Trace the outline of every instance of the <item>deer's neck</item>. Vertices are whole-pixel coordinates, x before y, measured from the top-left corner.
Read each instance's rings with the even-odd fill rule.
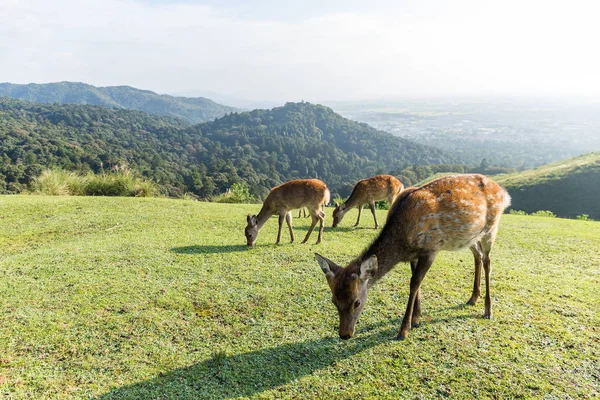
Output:
[[[377,238],[359,258],[360,263],[373,255],[377,256],[378,268],[371,282],[371,284],[375,283],[392,269],[400,262],[410,261],[410,254],[404,247],[401,240],[395,237],[394,233],[389,227],[385,226],[381,233]]]
[[[258,219],[257,226],[260,231],[262,227],[269,219],[274,213],[265,205],[264,204],[257,216],[257,221]]]
[[[364,204],[362,203],[365,203],[360,201],[363,200],[358,197],[360,196],[355,196],[355,193],[352,193],[350,197],[346,200],[345,204],[346,208],[346,211],[348,211],[354,207]]]

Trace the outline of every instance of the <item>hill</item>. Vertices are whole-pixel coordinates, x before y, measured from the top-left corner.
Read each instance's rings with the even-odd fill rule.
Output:
[[[48,167],[59,167],[70,170],[97,171],[124,163],[159,183],[173,196],[187,191],[206,197],[225,191],[234,183],[245,180],[253,194],[262,197],[274,186],[290,179],[305,177],[319,177],[328,184],[334,194],[348,195],[354,183],[362,178],[412,165],[434,164],[455,162],[455,158],[441,150],[421,145],[343,118],[327,107],[305,103],[290,103],[278,108],[231,114],[214,121],[191,126],[182,120],[135,111],[94,106],[32,103],[4,98],[0,102],[0,191],[18,192],[28,185],[32,178]]]
[[[219,104],[209,99],[201,97],[193,98],[163,95],[147,90],[142,90],[127,86],[119,86],[97,87],[87,84],[75,82],[60,82],[44,84],[29,84],[25,85],[6,83],[0,83],[0,96],[4,96],[33,102],[50,103],[85,104],[113,107],[142,111],[154,114],[181,118],[193,123],[203,122],[213,120],[231,112],[237,111],[237,109]]]
[[[549,210],[560,216],[572,218],[581,214],[587,214],[594,219],[600,219],[600,153],[596,152],[542,166],[537,168],[516,173],[495,176],[494,179],[508,189],[512,198],[512,208],[529,212],[540,210]]]
[[[600,394],[598,337],[600,324],[599,268],[600,222],[504,215],[493,252],[492,292],[495,318],[483,320],[483,299],[474,307],[463,306],[473,287],[473,259],[470,251],[440,253],[422,284],[423,320],[406,341],[394,342],[408,295],[410,268],[402,263],[372,288],[354,338],[341,342],[337,335],[338,316],[330,300],[331,292],[312,252],[316,251],[340,262],[351,260],[380,231],[349,228],[356,211],[337,229],[326,228],[322,245],[273,244],[277,230],[276,218],[264,225],[255,248],[245,247],[243,233],[246,213],[258,211],[260,205],[229,205],[168,199],[19,196],[0,196],[0,272],[0,397],[10,399],[76,399],[371,398],[486,398],[597,398]],[[294,219],[297,232],[308,229],[308,219]],[[326,208],[327,220],[331,221],[331,208]],[[385,211],[378,211],[380,219],[385,220]]]

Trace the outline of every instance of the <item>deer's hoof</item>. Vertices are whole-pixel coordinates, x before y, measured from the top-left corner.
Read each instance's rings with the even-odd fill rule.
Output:
[[[420,321],[415,321],[417,322],[412,322],[411,324],[411,328],[417,328],[421,325]]]
[[[471,298],[465,303],[470,306],[474,306],[476,304],[477,300],[476,298]]]
[[[401,330],[398,334],[395,340],[401,340],[399,341],[405,340],[408,336],[409,331],[407,330]]]

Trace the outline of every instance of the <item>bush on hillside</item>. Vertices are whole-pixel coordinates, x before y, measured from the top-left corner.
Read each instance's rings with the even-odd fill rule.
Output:
[[[233,184],[226,192],[220,195],[211,198],[211,202],[224,203],[256,203],[257,201],[255,197],[250,194],[249,188],[246,184],[242,182],[238,182]]]
[[[33,180],[31,192],[36,194],[51,195],[62,195],[79,196],[83,195],[94,196],[121,196],[150,197],[158,194],[158,186],[153,182],[136,176],[132,171],[125,167],[122,167],[112,172],[103,172],[99,174],[90,173],[86,175],[79,174],[58,169],[51,170],[47,170]]]
[[[512,215],[527,215],[527,213],[525,211],[521,210],[510,209],[508,213]]]
[[[530,214],[533,216],[537,216],[554,218],[556,217],[556,213],[555,215],[552,211],[544,210],[540,210]]]

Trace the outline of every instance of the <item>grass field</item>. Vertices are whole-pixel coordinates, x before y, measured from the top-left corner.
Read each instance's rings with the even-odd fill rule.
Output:
[[[327,209],[328,224],[322,245],[291,243],[274,246],[277,222],[274,217],[260,233],[256,248],[246,249],[243,234],[246,213],[259,211],[260,205],[230,205],[166,199],[0,196],[0,399],[86,398],[101,399],[308,398],[594,398],[600,395],[600,223],[550,218],[504,215],[497,244],[493,251],[492,295],[495,319],[483,320],[483,300],[475,307],[464,306],[472,287],[473,261],[469,251],[441,254],[423,282],[423,323],[403,342],[394,341],[407,300],[409,267],[401,263],[372,290],[353,339],[344,342],[337,338],[337,317],[325,279],[312,254],[316,251],[342,264],[349,261],[378,234],[368,213],[363,215],[362,228],[351,228],[356,214],[352,210],[337,230],[331,230],[331,209]],[[309,219],[294,219],[298,243],[306,231]],[[386,211],[379,211],[382,222]]]

